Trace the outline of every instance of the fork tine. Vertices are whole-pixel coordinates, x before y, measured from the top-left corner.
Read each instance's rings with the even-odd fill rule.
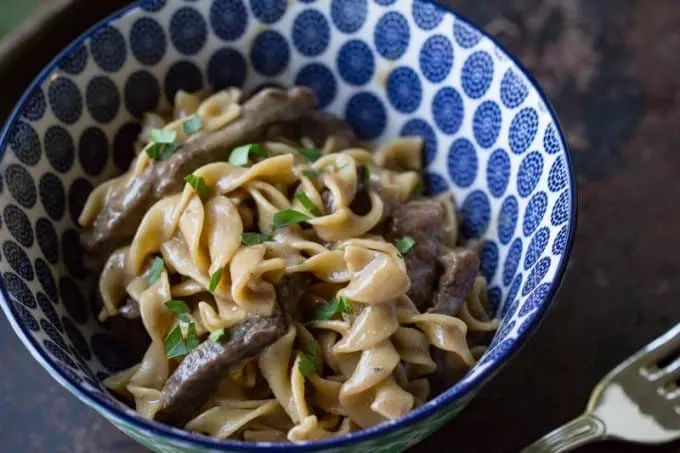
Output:
[[[631,358],[635,360],[645,360],[646,363],[648,358],[650,362],[657,362],[676,350],[680,348],[680,323],[678,323],[670,330],[647,345]]]

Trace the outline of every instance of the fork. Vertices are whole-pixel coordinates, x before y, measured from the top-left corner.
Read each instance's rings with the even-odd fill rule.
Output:
[[[594,389],[584,414],[550,433],[524,449],[519,453],[564,453],[595,441],[613,439],[644,444],[658,444],[680,439],[680,322],[670,330],[621,363],[604,377]]]

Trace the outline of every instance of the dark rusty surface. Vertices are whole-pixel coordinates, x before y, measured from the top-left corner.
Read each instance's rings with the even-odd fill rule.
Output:
[[[594,383],[614,365],[680,320],[680,285],[678,252],[680,245],[680,116],[680,2],[674,0],[450,0],[450,4],[501,40],[539,79],[556,108],[573,151],[579,187],[579,224],[572,262],[559,299],[527,346],[479,395],[462,414],[412,452],[445,451],[489,453],[510,453],[582,411]],[[0,331],[0,446],[2,452],[111,452],[136,453],[145,451],[53,382],[29,356],[3,320]],[[580,450],[586,453],[680,453],[680,443],[648,448],[603,442]],[[49,41],[31,64],[23,63],[33,71],[68,40],[63,38]],[[101,5],[90,18],[104,11]],[[24,86],[30,79],[22,72]]]

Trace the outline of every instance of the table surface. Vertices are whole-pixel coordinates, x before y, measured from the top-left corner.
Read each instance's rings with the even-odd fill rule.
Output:
[[[582,411],[593,386],[614,365],[680,320],[680,285],[677,252],[680,248],[680,183],[680,76],[680,2],[671,0],[452,0],[447,3],[500,39],[535,74],[555,106],[573,152],[579,189],[579,224],[570,267],[557,303],[528,344],[455,420],[411,452],[454,450],[458,452],[499,453],[516,452],[524,445]],[[31,358],[2,318],[0,325],[0,442],[1,452],[138,453],[145,451],[60,387]],[[680,453],[680,443],[654,447],[604,443],[582,448],[583,453]]]

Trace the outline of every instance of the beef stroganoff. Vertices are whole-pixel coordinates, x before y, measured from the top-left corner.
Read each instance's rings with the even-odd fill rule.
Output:
[[[450,196],[431,198],[422,195],[421,168],[422,139],[415,137],[396,138],[377,148],[359,142],[347,123],[315,109],[315,95],[305,87],[288,90],[265,89],[242,103],[239,89],[227,89],[206,98],[179,91],[172,111],[146,114],[137,145],[138,153],[127,172],[99,186],[91,194],[79,219],[85,230],[83,244],[91,255],[103,257],[98,286],[102,304],[100,321],[117,333],[138,363],[106,379],[106,386],[143,416],[210,436],[251,441],[306,441],[344,434],[401,417],[462,377],[484,351],[484,345],[498,324],[488,313],[486,281],[479,271],[480,241],[464,242],[459,235],[456,205]]]

